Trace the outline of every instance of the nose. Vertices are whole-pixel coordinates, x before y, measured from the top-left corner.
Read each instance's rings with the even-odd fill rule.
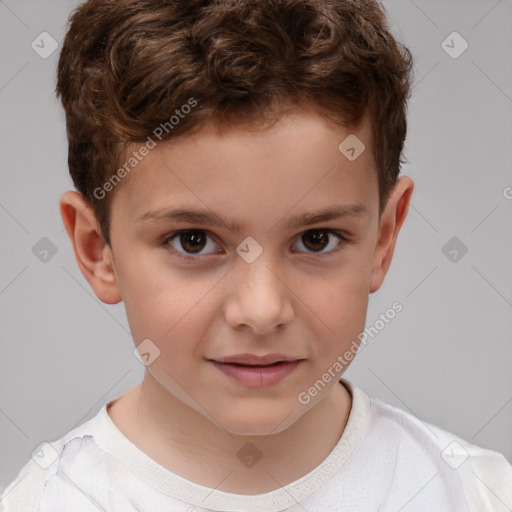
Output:
[[[262,255],[250,264],[239,260],[239,266],[231,272],[229,297],[225,305],[225,317],[228,323],[235,329],[249,329],[258,334],[265,335],[290,323],[294,316],[292,304],[293,293],[280,278],[281,272]]]

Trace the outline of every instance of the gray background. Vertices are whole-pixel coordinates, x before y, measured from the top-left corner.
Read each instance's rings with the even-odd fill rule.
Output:
[[[512,461],[512,200],[503,193],[512,183],[512,0],[399,0],[385,1],[394,34],[410,48],[415,58],[415,84],[409,110],[409,130],[404,171],[416,184],[411,210],[400,236],[391,269],[381,290],[371,296],[366,325],[370,325],[397,300],[405,309],[363,348],[345,376],[374,396],[409,411],[476,444],[500,451]],[[42,440],[55,440],[96,413],[103,403],[123,393],[142,378],[143,366],[136,360],[123,305],[108,306],[99,302],[78,269],[57,207],[60,194],[73,187],[67,172],[67,151],[63,113],[53,94],[58,51],[43,60],[30,46],[43,30],[61,42],[69,12],[78,3],[67,0],[0,0],[0,134],[1,156],[0,219],[3,246],[0,282],[1,338],[0,379],[0,490],[12,480]],[[455,60],[444,51],[440,43],[455,30],[469,43],[469,48]],[[55,255],[42,263],[33,252],[32,247],[45,236],[58,248]],[[460,240],[456,263],[445,256],[441,248],[454,236]],[[469,250],[461,259],[460,242]],[[454,50],[462,47],[454,40]]]

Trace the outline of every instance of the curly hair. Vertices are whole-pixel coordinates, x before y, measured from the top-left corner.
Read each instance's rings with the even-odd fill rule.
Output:
[[[406,109],[410,91],[412,57],[409,50],[391,36],[383,7],[378,0],[88,0],[75,9],[69,18],[69,27],[59,56],[56,90],[65,110],[68,142],[68,165],[75,187],[92,205],[105,240],[109,245],[109,211],[112,194],[95,194],[114,174],[123,161],[129,144],[150,141],[158,133],[158,142],[197,131],[211,120],[219,126],[243,124],[258,126],[275,121],[288,107],[306,102],[326,118],[346,127],[357,127],[365,115],[369,116],[372,134],[372,148],[378,171],[380,214],[404,162],[402,152],[407,130]]]

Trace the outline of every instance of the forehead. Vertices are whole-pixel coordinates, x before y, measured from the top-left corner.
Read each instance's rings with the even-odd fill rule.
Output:
[[[185,207],[190,206],[199,207],[229,217],[245,215],[244,221],[253,222],[271,215],[293,210],[297,213],[309,208],[317,210],[327,203],[331,205],[363,204],[370,214],[378,208],[378,183],[371,143],[371,131],[366,118],[357,130],[328,123],[316,113],[306,110],[298,110],[284,115],[272,126],[262,129],[241,125],[220,130],[213,124],[206,125],[196,133],[165,141],[150,150],[118,187],[112,201],[113,217],[120,213],[134,222],[149,212],[176,206]],[[142,146],[138,144],[130,146],[127,156]]]

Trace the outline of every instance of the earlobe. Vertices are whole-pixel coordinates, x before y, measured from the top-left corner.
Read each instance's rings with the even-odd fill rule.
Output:
[[[83,195],[74,191],[68,191],[60,198],[60,211],[67,232],[72,245],[76,260],[81,271],[99,299],[103,302],[109,304],[115,304],[122,300],[115,273],[111,248],[106,243],[102,236],[101,231],[92,207]]]
[[[391,192],[385,208],[382,214],[380,221],[377,243],[373,258],[373,266],[370,284],[369,293],[373,293],[379,289],[390,266],[398,234],[407,216],[411,198],[414,187],[414,182],[407,176],[402,176],[396,183]]]

